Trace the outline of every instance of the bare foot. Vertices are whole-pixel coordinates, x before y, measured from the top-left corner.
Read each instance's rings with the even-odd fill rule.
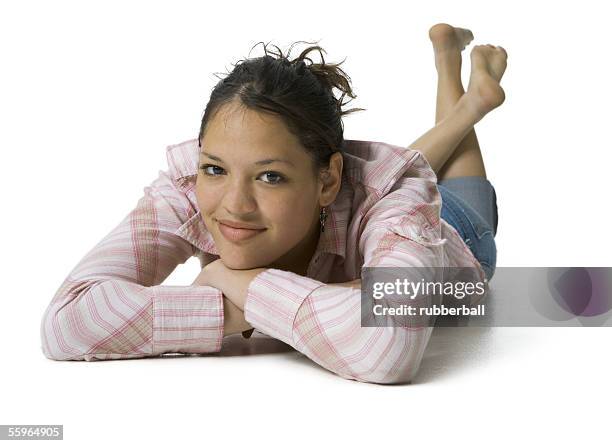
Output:
[[[472,33],[469,29],[454,27],[445,23],[438,23],[430,28],[429,33],[429,37],[432,43],[434,51],[436,67],[439,71],[450,67],[456,69],[461,67],[461,53],[474,37]]]
[[[475,46],[472,50],[470,55],[471,59],[471,73],[468,88],[465,94],[467,102],[473,107],[479,119],[503,103],[505,99],[505,92],[499,83],[505,71],[507,63],[507,52],[501,47],[488,44]]]
[[[472,33],[469,29],[454,27],[445,23],[438,23],[430,28],[429,33],[429,37],[432,42],[435,51],[454,50],[462,51],[473,39],[474,37]]]

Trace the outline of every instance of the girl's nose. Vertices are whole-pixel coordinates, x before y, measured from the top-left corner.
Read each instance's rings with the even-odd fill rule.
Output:
[[[248,191],[243,187],[237,186],[233,186],[225,193],[224,204],[227,211],[231,214],[237,216],[250,214],[256,210],[256,204],[254,198],[249,191]]]

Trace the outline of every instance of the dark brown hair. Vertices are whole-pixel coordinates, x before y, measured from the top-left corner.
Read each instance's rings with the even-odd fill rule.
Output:
[[[256,111],[275,114],[285,122],[289,131],[296,136],[312,157],[315,176],[319,169],[328,167],[331,155],[335,152],[342,151],[344,141],[342,116],[365,108],[353,108],[343,112],[342,107],[356,97],[350,86],[350,77],[338,66],[345,61],[335,64],[326,63],[322,54],[327,52],[317,45],[308,47],[295,59],[289,60],[291,50],[298,41],[291,45],[286,57],[275,44],[278,53],[270,52],[264,43],[265,56],[240,60],[234,65],[234,69],[218,82],[213,89],[202,119],[198,139],[200,145],[208,122],[223,105],[238,99],[243,106]],[[314,50],[318,50],[321,58],[321,63],[314,63],[307,55]],[[338,100],[334,96],[333,87],[343,92]],[[343,103],[345,96],[352,98]],[[302,42],[308,44],[317,42]]]

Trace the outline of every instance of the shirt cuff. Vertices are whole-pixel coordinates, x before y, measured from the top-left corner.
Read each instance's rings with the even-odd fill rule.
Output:
[[[210,353],[220,351],[224,333],[223,293],[214,287],[206,286],[153,286],[153,327],[152,342],[154,355],[170,352],[193,353]]]
[[[298,310],[304,300],[317,288],[326,284],[288,271],[276,269],[266,269],[257,275],[251,282],[248,288],[244,310],[245,320],[253,327],[259,331],[293,346],[293,324]]]

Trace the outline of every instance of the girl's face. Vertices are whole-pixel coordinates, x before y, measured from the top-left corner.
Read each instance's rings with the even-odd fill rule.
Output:
[[[270,267],[297,271],[306,268],[318,244],[320,204],[321,192],[323,187],[313,175],[311,159],[296,137],[290,133],[283,122],[276,116],[256,112],[233,102],[223,106],[208,124],[202,140],[196,191],[197,202],[206,226],[212,235],[223,264],[232,269],[249,269],[261,267]],[[263,229],[259,231],[245,233],[251,237],[244,239],[236,239],[231,236],[245,234],[222,225],[219,219]]]

